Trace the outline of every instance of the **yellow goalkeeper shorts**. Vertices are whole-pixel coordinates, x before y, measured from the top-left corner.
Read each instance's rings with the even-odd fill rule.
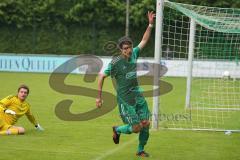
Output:
[[[5,116],[3,112],[1,113],[0,111],[0,131],[3,131],[8,129],[13,125],[10,125],[5,122],[5,117],[4,119]]]

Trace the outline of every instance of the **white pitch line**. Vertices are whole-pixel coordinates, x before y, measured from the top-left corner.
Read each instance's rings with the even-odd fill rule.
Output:
[[[123,145],[120,145],[117,147],[111,150],[109,150],[103,154],[99,157],[98,157],[95,159],[93,160],[101,160],[109,156],[110,155],[111,155],[120,150],[129,145],[138,139],[139,138],[135,138],[127,142],[122,144]]]

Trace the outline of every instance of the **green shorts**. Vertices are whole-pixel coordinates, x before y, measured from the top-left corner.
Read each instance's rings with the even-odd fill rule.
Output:
[[[120,115],[122,119],[122,121],[126,124],[134,125],[138,124],[142,121],[145,120],[149,120],[150,113],[148,107],[147,103],[144,97],[142,96],[138,96],[137,98],[136,96],[136,101],[135,105],[130,105],[125,101],[119,97],[118,98],[118,103]]]

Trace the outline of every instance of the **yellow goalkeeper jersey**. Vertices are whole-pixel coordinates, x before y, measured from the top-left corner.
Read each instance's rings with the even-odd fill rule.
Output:
[[[32,114],[30,110],[30,104],[25,101],[22,102],[17,96],[9,96],[1,100],[0,101],[0,118],[2,118],[5,122],[6,123],[10,125],[14,125],[17,121],[18,119],[24,115],[26,115],[28,119],[32,124],[37,125],[37,122]],[[9,109],[15,112],[16,114],[17,115],[13,115],[5,113],[4,114],[4,110],[8,109]]]

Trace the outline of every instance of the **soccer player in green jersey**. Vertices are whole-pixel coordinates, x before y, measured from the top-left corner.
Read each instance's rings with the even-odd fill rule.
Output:
[[[144,147],[147,143],[149,136],[149,118],[150,114],[147,103],[142,94],[138,86],[137,76],[136,69],[136,62],[140,52],[146,45],[150,37],[155,15],[153,12],[148,12],[148,18],[149,24],[145,32],[141,41],[137,46],[133,48],[132,40],[128,37],[124,37],[120,38],[118,43],[121,53],[121,54],[114,56],[104,73],[99,75],[98,88],[99,92],[98,96],[96,100],[96,106],[100,108],[103,102],[101,97],[102,93],[102,88],[104,80],[106,77],[110,76],[116,80],[117,88],[117,100],[119,108],[120,115],[125,125],[113,127],[113,140],[115,144],[119,144],[120,135],[123,134],[139,133],[139,143],[136,156],[147,157],[150,155],[144,151]]]

